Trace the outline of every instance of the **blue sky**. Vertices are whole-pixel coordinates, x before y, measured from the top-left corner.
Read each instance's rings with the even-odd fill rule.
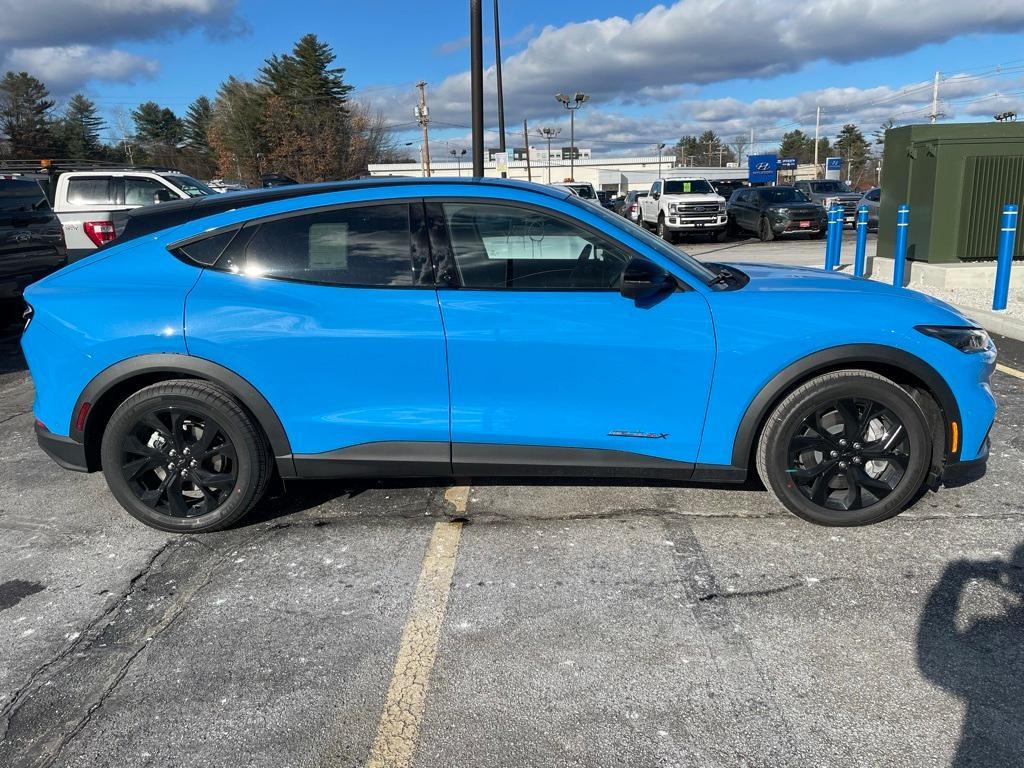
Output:
[[[1024,107],[1024,4],[979,0],[961,7],[932,0],[805,0],[800,5],[764,0],[688,0],[678,3],[594,0],[554,3],[535,0],[504,0],[501,11],[507,118],[511,132],[527,116],[533,125],[563,125],[566,117],[553,98],[554,91],[584,88],[595,96],[578,116],[578,142],[604,154],[642,151],[650,144],[711,127],[728,138],[751,130],[765,150],[793,126],[812,131],[814,106],[824,104],[826,135],[848,120],[870,131],[889,115],[901,122],[919,122],[930,110],[930,81],[936,69],[943,70],[942,110],[950,120],[991,119],[992,112]],[[286,52],[302,34],[313,31],[333,46],[360,98],[378,107],[396,126],[410,123],[417,79],[427,80],[437,140],[466,143],[468,119],[467,3],[463,0],[381,3],[322,1],[288,3],[236,0],[109,0],[105,11],[84,0],[0,0],[0,18],[9,19],[0,32],[0,67],[30,69],[60,97],[80,89],[99,103],[113,124],[117,115],[150,98],[181,113],[198,94],[212,95],[226,76],[253,77],[268,54]],[[490,2],[485,1],[486,61],[492,62]]]

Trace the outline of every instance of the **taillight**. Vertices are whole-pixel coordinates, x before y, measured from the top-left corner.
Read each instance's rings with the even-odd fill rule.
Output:
[[[116,235],[114,225],[112,221],[92,221],[83,223],[83,227],[86,234],[93,243],[98,247],[115,239]]]

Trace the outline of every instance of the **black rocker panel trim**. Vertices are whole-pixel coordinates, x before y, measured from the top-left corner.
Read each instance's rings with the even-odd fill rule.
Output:
[[[758,436],[758,430],[782,396],[798,383],[819,372],[836,369],[837,365],[853,367],[876,363],[897,367],[912,374],[926,385],[936,397],[944,415],[946,438],[946,463],[957,462],[960,452],[960,445],[954,453],[949,451],[951,421],[961,423],[959,407],[953,394],[943,377],[928,363],[905,351],[881,345],[853,344],[834,347],[814,353],[791,364],[774,376],[748,406],[735,437],[732,458],[733,467],[747,467],[753,445]]]
[[[736,482],[746,479],[746,470],[742,468],[700,465],[695,476],[693,464],[615,450],[513,445],[395,441],[367,443],[318,454],[300,454],[278,458],[279,469],[284,477],[314,478],[425,477],[477,476],[482,477],[584,477],[650,479],[681,481],[696,479],[709,481]],[[289,473],[288,461],[294,469],[294,474]]]
[[[315,454],[298,454],[288,457],[277,457],[278,469],[284,478],[359,478],[382,477],[451,477],[450,446],[449,442],[413,441],[382,441],[362,444]],[[287,466],[282,466],[282,459],[290,461],[294,468],[291,472]]]
[[[287,464],[291,451],[289,440],[281,422],[271,405],[250,383],[232,371],[211,361],[193,356],[170,353],[159,353],[142,355],[126,359],[109,367],[93,378],[79,397],[72,414],[69,436],[77,442],[84,442],[84,431],[75,430],[75,420],[83,403],[88,402],[94,405],[113,387],[129,379],[143,374],[158,373],[180,374],[207,380],[221,387],[243,404],[253,415],[266,434],[274,455],[280,465],[282,456]],[[88,419],[84,427],[89,428]]]

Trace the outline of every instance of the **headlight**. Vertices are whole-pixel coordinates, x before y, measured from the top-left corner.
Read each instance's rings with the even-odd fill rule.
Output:
[[[986,351],[992,344],[990,337],[984,329],[971,327],[951,326],[916,326],[916,330],[945,342],[965,353],[974,353]]]
[[[720,213],[726,211],[726,203],[722,201],[719,205],[718,209]]]
[[[668,207],[670,213],[676,213],[676,209],[677,207],[675,203],[670,203]]]

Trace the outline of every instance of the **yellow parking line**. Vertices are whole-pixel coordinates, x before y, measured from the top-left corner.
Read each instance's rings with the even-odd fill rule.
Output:
[[[462,522],[439,522],[434,526],[404,630],[375,741],[366,764],[368,768],[408,768],[412,763],[425,707],[429,679],[433,668],[453,575],[462,526]],[[470,489],[465,486],[456,486],[445,492],[445,499],[454,505],[459,514],[465,511]]]
[[[996,363],[996,370],[1019,379],[1024,379],[1024,372],[1002,364]]]

